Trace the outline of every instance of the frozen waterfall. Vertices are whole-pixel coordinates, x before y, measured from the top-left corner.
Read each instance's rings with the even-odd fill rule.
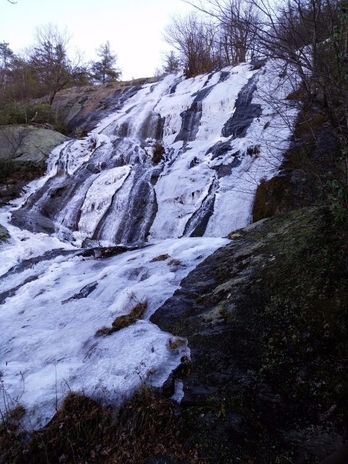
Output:
[[[117,111],[102,120],[85,138],[66,142],[51,152],[46,176],[28,185],[25,196],[12,204],[0,209],[0,221],[10,230],[11,240],[0,245],[0,391],[0,412],[21,405],[25,407],[24,425],[32,429],[47,424],[68,391],[80,392],[107,403],[119,404],[143,381],[160,387],[184,355],[190,356],[190,348],[185,340],[176,345],[169,342],[172,337],[150,322],[150,317],[180,285],[181,280],[207,256],[229,241],[224,237],[233,230],[249,224],[255,191],[261,179],[271,178],[278,171],[284,152],[288,147],[294,121],[298,110],[295,103],[285,99],[293,89],[293,75],[280,77],[276,61],[259,66],[245,64],[189,79],[173,75],[121,96]],[[118,316],[127,315],[138,302],[146,302],[146,311],[134,324],[116,332],[105,331]],[[175,398],[180,399],[182,393],[178,384]]]
[[[156,84],[148,84],[124,102],[120,109],[103,120],[85,139],[71,141],[52,152],[46,181],[13,216],[13,223],[34,231],[55,232],[58,237],[78,245],[94,242],[103,245],[144,243],[149,241],[188,236],[220,237],[250,222],[252,203],[257,186],[262,178],[268,178],[276,173],[289,140],[292,122],[297,109],[284,99],[291,90],[291,81],[278,77],[273,61],[258,70],[247,64],[186,80],[172,74]]]

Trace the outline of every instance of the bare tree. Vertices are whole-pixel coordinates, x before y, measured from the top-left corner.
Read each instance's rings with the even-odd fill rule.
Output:
[[[251,0],[259,10],[261,19],[257,31],[265,56],[280,58],[295,69],[297,75],[301,77],[301,87],[292,97],[300,100],[303,104],[296,127],[293,151],[295,155],[295,164],[304,179],[316,179],[315,184],[332,212],[335,220],[348,222],[348,54],[347,49],[348,27],[348,6],[345,0],[284,0],[276,4],[270,0]]]
[[[165,40],[179,52],[180,59],[183,65],[185,74],[188,77],[211,71],[220,65],[220,56],[216,47],[216,27],[212,22],[204,21],[194,13],[192,13],[186,17],[176,16],[172,18],[172,22],[166,27],[164,36]]]
[[[275,4],[267,0],[251,0],[257,7],[262,14],[261,19],[258,24],[257,33],[259,38],[264,46],[263,51],[266,55],[273,56],[278,56],[296,64],[300,61],[302,65],[310,69],[314,66],[318,55],[322,52],[318,47],[321,43],[332,35],[334,26],[337,22],[337,14],[336,1],[328,0],[284,0]],[[310,54],[308,47],[311,47]]]
[[[340,3],[336,0],[284,0],[276,4],[267,0],[251,0],[259,10],[261,19],[258,25],[257,32],[258,38],[262,45],[263,54],[268,57],[280,58],[295,67],[302,81],[302,89],[308,102],[315,102],[330,112],[332,118],[336,118],[338,107],[342,110],[342,105],[337,103],[347,99],[347,58],[346,38],[347,34],[347,17],[340,8]]]
[[[69,85],[73,79],[75,71],[80,69],[78,64],[73,63],[68,54],[68,50],[71,37],[67,30],[60,31],[57,26],[51,24],[37,28],[35,37],[36,41],[34,47],[30,53],[30,63],[37,76],[38,83],[42,86],[49,97],[49,104],[51,105],[58,91]]]
[[[189,4],[202,13],[213,19],[219,29],[219,33],[217,39],[219,43],[220,57],[225,65],[232,65],[249,60],[254,59],[258,51],[258,45],[257,36],[255,28],[258,21],[258,10],[253,4],[243,0],[184,0]]]

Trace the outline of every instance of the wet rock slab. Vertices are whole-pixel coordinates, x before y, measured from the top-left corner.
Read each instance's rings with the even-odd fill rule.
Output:
[[[184,397],[181,404],[181,438],[187,447],[199,445],[203,458],[215,463],[253,462],[262,463],[278,462],[311,463],[319,462],[336,449],[347,439],[347,388],[344,373],[344,364],[338,352],[346,345],[344,334],[348,323],[343,306],[347,296],[343,275],[338,279],[338,268],[343,269],[343,261],[338,262],[339,246],[333,251],[328,239],[332,231],[330,220],[322,210],[304,209],[289,215],[262,221],[234,233],[230,244],[218,250],[200,265],[183,281],[180,289],[150,319],[163,329],[188,339],[192,363],[191,372],[184,380]],[[319,307],[334,308],[337,320],[328,321],[332,309],[317,311]],[[340,294],[340,303],[332,301]],[[336,297],[331,292],[334,284]]]

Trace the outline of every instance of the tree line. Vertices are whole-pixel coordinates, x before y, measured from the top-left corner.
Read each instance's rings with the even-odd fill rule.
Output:
[[[121,76],[121,71],[117,66],[117,56],[112,50],[109,42],[100,45],[96,51],[98,59],[89,63],[85,63],[79,54],[72,58],[69,52],[70,41],[71,37],[67,30],[61,30],[55,25],[50,24],[37,28],[34,43],[26,52],[24,56],[15,54],[8,43],[4,42],[0,43],[0,125],[19,122],[27,122],[36,117],[45,119],[58,92],[64,88],[92,84],[103,84],[119,80]],[[33,105],[32,101],[44,98],[44,103]]]
[[[308,98],[321,96],[322,100],[329,106],[329,100],[333,101],[344,98],[344,90],[347,54],[347,20],[348,0],[282,0],[275,2],[271,0],[183,0],[194,7],[194,12],[184,17],[176,16],[166,28],[164,34],[165,39],[175,50],[166,55],[164,71],[169,72],[183,69],[186,76],[190,77],[247,61],[255,61],[266,58],[281,58],[287,63],[293,65],[301,78]],[[328,92],[332,95],[332,84],[334,87],[335,99],[329,98]]]
[[[347,20],[348,0],[241,0],[182,0],[194,7],[193,12],[184,17],[176,16],[164,30],[164,37],[173,49],[164,59],[163,73],[182,71],[189,77],[246,61],[255,61],[270,57],[280,58],[293,67],[302,80],[301,92],[306,101],[320,106],[334,125],[344,132],[348,122],[347,53]],[[117,66],[117,56],[111,49],[109,42],[100,46],[97,51],[98,60],[86,65],[79,56],[72,59],[69,54],[70,37],[67,31],[62,31],[52,24],[37,29],[34,45],[29,49],[24,57],[16,55],[6,42],[0,43],[0,113],[14,102],[21,102],[24,109],[31,100],[47,96],[47,105],[52,105],[57,93],[63,88],[94,83],[105,83],[120,79],[121,73]],[[27,123],[34,116],[22,112]],[[9,122],[9,118],[0,118],[0,124]]]

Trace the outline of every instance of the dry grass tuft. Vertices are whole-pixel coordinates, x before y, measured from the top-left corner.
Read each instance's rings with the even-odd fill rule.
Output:
[[[161,255],[160,255],[152,259],[150,262],[154,262],[163,261],[167,260],[170,256],[167,254],[163,254]]]
[[[58,463],[107,462],[107,458],[112,450],[112,442],[111,437],[117,432],[112,420],[112,412],[110,408],[104,408],[92,399],[69,392],[60,409],[46,427],[33,433],[28,443],[23,443],[20,457],[14,463]]]
[[[117,317],[112,323],[112,327],[108,327],[104,326],[96,331],[95,336],[106,336],[118,331],[129,326],[133,324],[138,320],[141,319],[148,305],[146,300],[141,302],[139,302],[133,306],[128,315],[122,315]]]
[[[110,463],[117,464],[125,463],[134,464],[143,463],[150,459],[154,462],[204,462],[193,459],[194,450],[187,453],[186,454],[177,440],[177,429],[174,405],[172,401],[164,397],[158,392],[142,384],[130,402],[127,403],[120,413],[119,418],[119,422],[120,432],[117,438],[117,447],[119,452],[118,456],[110,461]]]
[[[185,345],[186,343],[186,339],[180,338],[176,338],[174,339],[169,339],[168,346],[170,350],[174,350]]]
[[[108,327],[104,326],[103,327],[97,330],[95,334],[95,335],[99,337],[99,336],[110,335],[112,333],[112,329]]]
[[[178,432],[174,403],[157,392],[143,384],[118,413],[113,407],[104,407],[88,397],[74,393],[69,393],[58,412],[46,426],[30,435],[21,436],[13,430],[0,431],[0,464],[50,464],[62,462],[68,464],[88,463],[119,464],[142,464],[150,459],[159,462],[173,462],[204,463],[196,458],[196,450],[184,451],[177,438]]]
[[[143,315],[148,306],[147,301],[141,301],[143,302],[138,302],[130,311],[129,315],[134,318],[136,319],[140,319]]]
[[[114,332],[120,330],[129,326],[135,323],[136,321],[137,320],[129,315],[120,315],[122,316],[118,316],[112,323],[112,327],[111,331]]]

